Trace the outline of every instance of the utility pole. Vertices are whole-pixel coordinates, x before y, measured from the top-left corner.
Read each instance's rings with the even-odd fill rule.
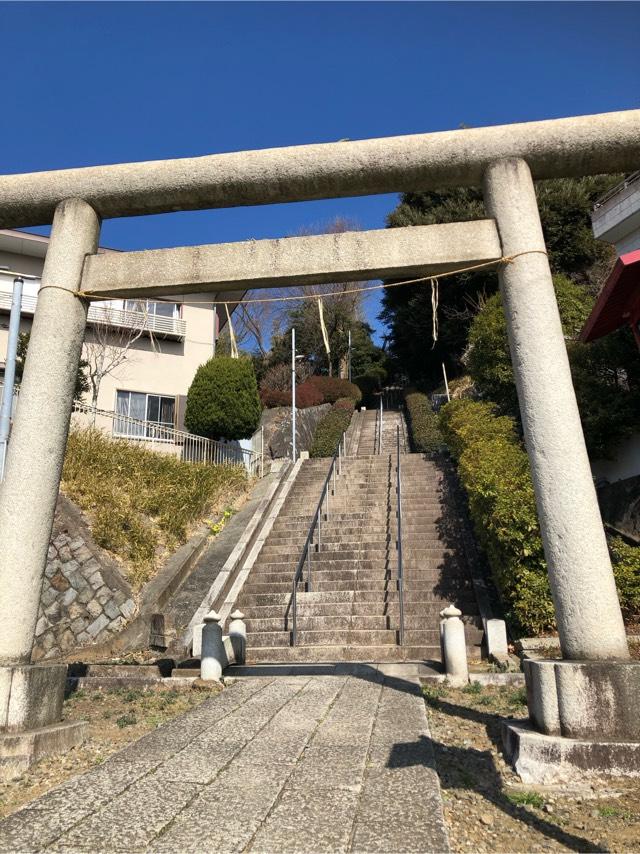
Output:
[[[216,353],[217,328],[217,306],[215,303],[213,306],[213,357],[215,357]]]
[[[352,380],[352,363],[351,365],[352,357],[351,332],[351,329],[349,329],[348,334],[348,379],[350,383]]]
[[[13,283],[13,289],[7,349],[5,364],[4,381],[2,400],[0,407],[0,482],[4,477],[4,471],[7,447],[10,432],[17,351],[20,323],[22,296],[24,281],[23,276],[15,276]]]
[[[291,361],[292,369],[292,460],[295,464],[296,458],[296,360],[295,337],[295,329],[292,327],[291,334],[292,362]]]

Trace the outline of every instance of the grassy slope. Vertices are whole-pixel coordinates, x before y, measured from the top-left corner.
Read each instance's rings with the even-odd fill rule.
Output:
[[[87,514],[95,541],[124,562],[126,573],[134,587],[139,587],[153,575],[162,557],[186,540],[194,524],[234,504],[248,489],[248,478],[242,468],[183,463],[170,454],[159,454],[125,441],[112,440],[96,430],[74,430],[70,433],[63,472],[62,491]]]

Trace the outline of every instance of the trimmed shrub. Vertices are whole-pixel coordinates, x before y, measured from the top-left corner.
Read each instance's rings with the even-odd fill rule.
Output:
[[[355,405],[353,400],[344,398],[336,401],[329,412],[321,419],[317,426],[312,446],[310,450],[310,457],[332,457],[336,450],[342,433],[348,428],[354,411]]]
[[[528,458],[517,436],[513,420],[505,416],[495,417],[492,403],[456,399],[442,408],[440,418],[443,435],[458,464],[458,472],[468,497],[470,513],[478,539],[486,554],[509,621],[516,635],[537,635],[554,628],[554,613],[536,510]]]
[[[291,406],[291,391],[282,391],[265,388],[260,390],[260,399],[263,407],[268,408],[273,408]]]
[[[237,440],[248,437],[256,430],[259,423],[261,409],[253,363],[247,358],[234,359],[226,356],[218,356],[201,365],[197,370],[188,392],[185,416],[186,429],[198,435],[213,439]]]
[[[621,537],[612,537],[609,542],[609,547],[617,589],[623,614],[627,622],[636,625],[640,624],[640,547],[627,544]]]
[[[297,409],[304,409],[324,403],[323,397],[319,390],[312,384],[307,381],[296,387],[296,405]],[[283,391],[272,389],[262,388],[260,392],[260,398],[264,407],[269,408],[286,406],[290,407],[292,402],[291,390]]]
[[[437,414],[435,413],[427,396],[419,392],[411,391],[405,394],[405,400],[408,425],[413,452],[433,454],[441,449],[443,443]]]
[[[324,376],[314,375],[306,381],[311,384],[321,393],[323,398],[322,402],[334,404],[339,398],[348,398],[353,400],[356,406],[362,401],[362,393],[358,387],[354,384],[345,379]]]
[[[478,540],[486,554],[509,621],[516,635],[536,635],[555,629],[555,619],[536,507],[528,457],[518,437],[513,418],[494,415],[494,403],[454,400],[441,409],[440,421],[444,438],[457,462],[459,475],[468,497],[470,512]],[[627,545],[619,538],[612,538],[609,543],[615,579],[624,616],[629,624],[640,621],[640,548]]]

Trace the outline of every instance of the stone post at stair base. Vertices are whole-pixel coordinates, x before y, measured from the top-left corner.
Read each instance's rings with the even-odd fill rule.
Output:
[[[448,682],[453,686],[462,686],[468,684],[469,678],[464,624],[460,618],[462,613],[456,606],[451,605],[441,611],[440,633],[443,664]]]
[[[246,649],[247,631],[243,612],[236,610],[230,615],[231,621],[229,628],[229,636],[233,650],[235,663],[239,665],[244,665],[246,658]]]
[[[220,681],[224,668],[229,664],[222,635],[222,628],[220,624],[220,617],[215,611],[211,611],[204,618],[204,626],[202,631],[201,652],[201,679],[205,681]]]
[[[74,295],[80,288],[85,257],[97,251],[100,223],[95,211],[80,199],[69,199],[57,205],[32,328],[19,401],[8,450],[5,479],[0,488],[0,687],[0,771],[4,777],[21,772],[33,761],[48,752],[66,749],[83,736],[84,724],[59,723],[67,666],[30,665],[30,661],[41,590],[65,450],[77,373],[86,325],[87,305]]]

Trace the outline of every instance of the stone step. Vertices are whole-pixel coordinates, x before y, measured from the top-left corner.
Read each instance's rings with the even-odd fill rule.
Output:
[[[299,646],[337,646],[341,645],[360,646],[368,646],[397,645],[396,630],[349,630],[306,631],[298,630],[297,641]],[[270,632],[247,633],[247,647],[253,649],[260,647],[290,646],[290,631],[275,631]],[[434,636],[440,636],[434,631]]]
[[[247,664],[292,662],[290,663],[352,662],[413,661],[440,661],[440,646],[420,647],[400,647],[396,645],[383,645],[385,646],[355,647],[348,646],[282,647],[247,648]]]

